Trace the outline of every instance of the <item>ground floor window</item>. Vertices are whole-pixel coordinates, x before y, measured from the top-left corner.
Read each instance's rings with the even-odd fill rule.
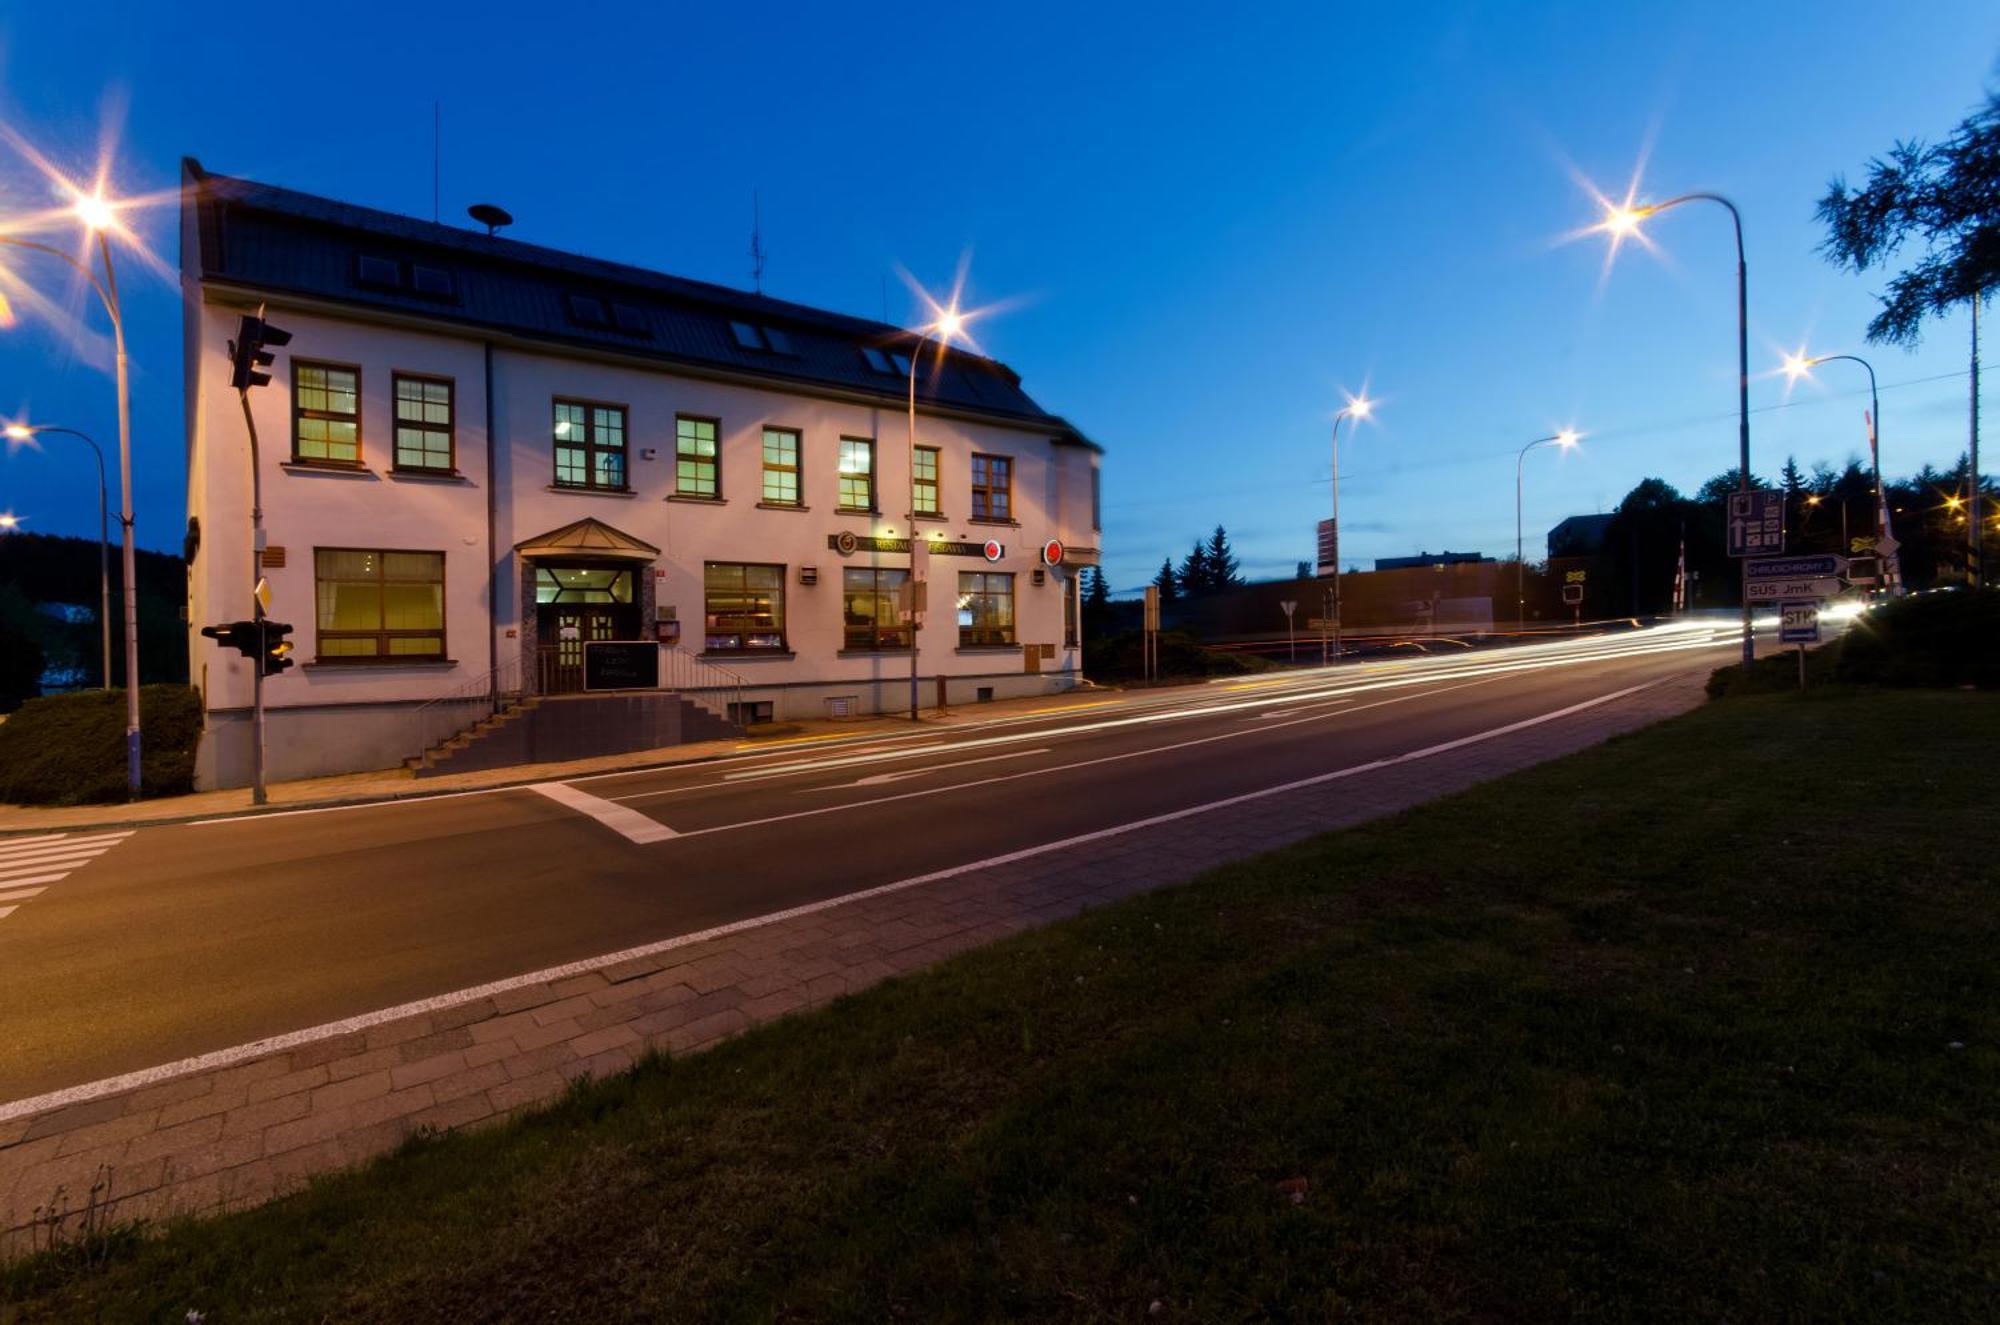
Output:
[[[445,656],[444,613],[444,553],[432,552],[315,548],[317,655],[320,660],[441,659]]]
[[[633,572],[628,568],[581,566],[557,566],[537,565],[535,569],[535,601],[539,604],[617,603],[626,604],[633,602]]]
[[[959,576],[958,617],[960,647],[1015,644],[1014,574],[998,572],[961,572]]]
[[[910,627],[901,620],[899,596],[910,573],[906,569],[845,568],[843,575],[844,648],[852,650],[906,649],[910,647]]]
[[[786,648],[784,630],[784,566],[778,565],[709,562],[705,569],[705,650],[720,652],[782,651]]]
[[[1079,604],[1081,576],[1080,572],[1065,579],[1062,586],[1064,610],[1064,648],[1076,648],[1079,641]]]

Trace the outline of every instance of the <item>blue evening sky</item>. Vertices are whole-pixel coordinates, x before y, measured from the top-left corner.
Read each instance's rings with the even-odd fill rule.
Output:
[[[1290,573],[1328,502],[1327,425],[1344,392],[1369,384],[1381,414],[1342,445],[1346,560],[1450,548],[1512,553],[1515,448],[1566,424],[1590,434],[1579,454],[1529,457],[1528,548],[1562,515],[1608,509],[1642,476],[1692,488],[1735,463],[1733,257],[1725,212],[1690,206],[1654,223],[1659,256],[1628,247],[1606,278],[1600,240],[1562,241],[1596,214],[1578,176],[1618,194],[1644,155],[1641,198],[1709,188],[1734,197],[1748,222],[1754,372],[1797,343],[1870,354],[1883,381],[1885,468],[1952,463],[1967,441],[1966,319],[1935,323],[1918,353],[1862,344],[1876,280],[1837,272],[1817,256],[1813,207],[1833,173],[1854,175],[1898,137],[1940,137],[1977,103],[1995,72],[2000,10],[1987,3],[1359,4],[904,6],[427,4],[245,7],[104,0],[0,10],[0,117],[67,166],[88,171],[108,106],[124,105],[114,184],[124,192],[172,190],[183,153],[216,169],[414,215],[431,214],[431,102],[443,103],[443,218],[488,199],[515,212],[517,238],[743,286],[753,191],[761,190],[769,293],[874,316],[912,317],[896,264],[938,289],[970,253],[969,302],[1011,304],[977,327],[983,348],[1016,367],[1035,396],[1104,444],[1107,572],[1123,592],[1220,520],[1253,576]],[[141,544],[175,548],[184,519],[178,290],[171,278],[128,264]],[[108,355],[29,314],[0,337],[0,408],[116,438]],[[1820,386],[1753,385],[1755,467],[1774,474],[1786,455],[1838,465],[1864,448],[1860,370],[1831,366]],[[49,451],[0,457],[0,502],[36,530],[95,534],[84,458]],[[38,177],[11,154],[0,158],[0,212],[47,205]],[[136,224],[171,264],[178,219],[165,207]],[[14,266],[80,313],[84,306],[51,269]]]

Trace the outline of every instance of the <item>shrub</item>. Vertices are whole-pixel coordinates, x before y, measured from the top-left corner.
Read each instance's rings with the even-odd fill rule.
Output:
[[[1858,618],[1840,642],[1837,679],[1854,683],[1922,687],[1963,686],[2000,687],[2000,588],[1975,591],[1957,590],[1923,593],[1887,603]]]
[[[24,804],[73,804],[123,801],[126,797],[125,692],[98,690],[29,700],[0,726],[0,801]],[[203,724],[199,693],[187,686],[161,684],[141,687],[142,796],[178,795],[192,790],[195,753]]]
[[[1161,631],[1158,637],[1158,667],[1161,678],[1221,676],[1266,670],[1271,665],[1256,657],[1207,649],[1186,630]],[[1131,631],[1104,638],[1085,640],[1085,675],[1094,680],[1132,680],[1144,677],[1143,632]]]

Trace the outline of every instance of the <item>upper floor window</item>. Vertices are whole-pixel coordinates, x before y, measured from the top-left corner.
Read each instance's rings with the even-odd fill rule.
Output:
[[[454,386],[451,380],[396,373],[392,378],[395,403],[394,464],[397,469],[451,472],[454,468]]]
[[[913,456],[913,510],[917,515],[941,515],[939,478],[940,450],[934,447],[916,447]]]
[[[358,465],[362,459],[359,414],[359,368],[292,360],[294,407],[294,459],[298,461]]]
[[[705,649],[709,651],[736,652],[784,651],[784,565],[708,562],[705,567]]]
[[[765,427],[762,436],[762,502],[773,505],[796,506],[801,505],[800,484],[800,435],[797,430]]]
[[[444,611],[444,556],[443,552],[326,548],[315,548],[316,649],[319,660],[372,660],[391,661],[438,660],[445,656]]]
[[[1090,484],[1091,518],[1093,531],[1102,531],[1101,478],[1101,469],[1094,464],[1090,471]]]
[[[716,499],[719,495],[718,420],[682,415],[676,421],[677,474],[676,495]]]
[[[626,446],[626,412],[623,407],[557,399],[554,404],[555,479],[557,486],[617,490],[627,489]]]
[[[1010,457],[975,453],[971,458],[972,471],[971,518],[978,520],[1012,520],[1011,483],[1012,463]]]
[[[1011,573],[989,572],[961,572],[959,578],[958,617],[960,646],[1000,646],[1015,644],[1014,577]]]
[[[874,440],[844,437],[839,441],[838,476],[838,506],[842,511],[875,511],[874,472]]]

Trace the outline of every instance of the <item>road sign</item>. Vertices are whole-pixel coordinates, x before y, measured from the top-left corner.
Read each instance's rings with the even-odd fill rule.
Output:
[[[1305,624],[1309,630],[1324,631],[1333,629],[1338,623],[1332,618],[1309,618]]]
[[[1847,565],[1846,559],[1835,554],[1763,558],[1749,560],[1744,570],[1749,580],[1771,579],[1836,577],[1843,573]]]
[[[1317,526],[1317,574],[1323,577],[1336,573],[1338,560],[1338,534],[1336,521],[1331,520],[1320,520]]]
[[[1575,569],[1567,572],[1565,578],[1567,583],[1580,585],[1585,583],[1587,572],[1583,569]]]
[[[1820,640],[1819,621],[1819,603],[1815,601],[1787,601],[1780,604],[1780,644],[1801,644],[1816,643]]]
[[[1789,579],[1755,579],[1747,582],[1748,596],[1754,602],[1779,602],[1795,599],[1823,599],[1838,596],[1844,589],[1844,582],[1835,578],[1802,577]]]
[[[1562,586],[1562,602],[1573,605],[1582,603],[1584,593],[1584,585],[1580,583],[1569,583]]]
[[[1293,600],[1282,600],[1279,605],[1289,620],[1292,617],[1298,604]]]
[[[1782,492],[1763,490],[1731,493],[1728,498],[1728,556],[1741,557],[1782,551],[1784,543],[1784,501]]]
[[[1846,577],[1850,584],[1861,585],[1873,585],[1880,577],[1880,563],[1878,558],[1870,556],[1864,557],[1857,556],[1851,559],[1847,568]]]
[[[1159,586],[1150,584],[1145,587],[1144,602],[1144,630],[1151,632],[1160,630],[1160,607]]]
[[[257,581],[254,590],[254,596],[262,614],[268,615],[271,607],[272,596],[268,581],[261,576]]]

